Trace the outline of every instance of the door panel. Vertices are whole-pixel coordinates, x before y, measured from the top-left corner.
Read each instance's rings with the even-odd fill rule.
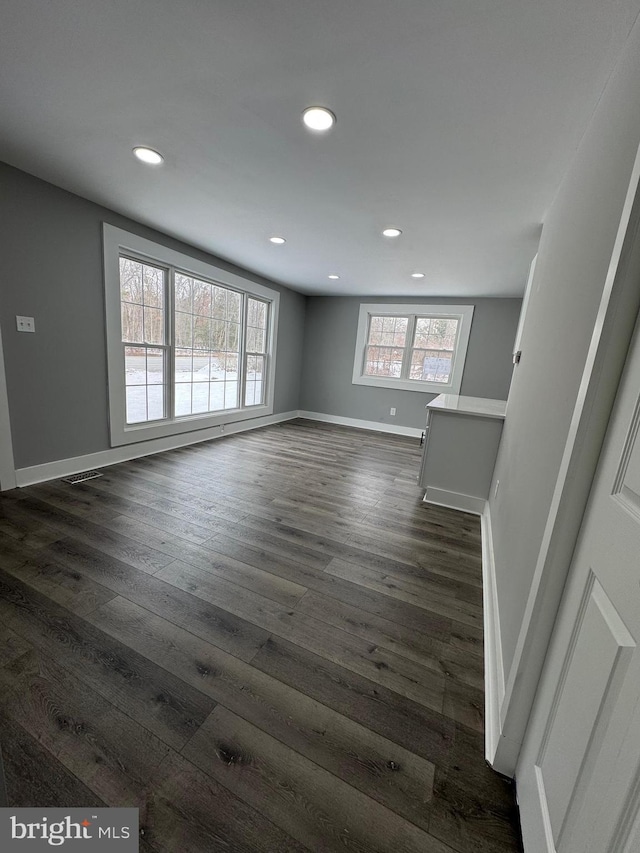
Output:
[[[634,516],[640,519],[640,443],[638,436],[640,425],[640,402],[638,400],[621,458],[619,468],[614,487],[614,495],[622,506]]]
[[[608,720],[607,708],[615,703],[620,685],[620,675],[627,667],[635,643],[594,575],[590,572],[582,612],[575,624],[574,636],[560,677],[556,698],[549,716],[537,764],[540,769],[539,779],[545,787],[543,792],[553,837],[557,848],[574,792],[578,792],[580,775],[584,757],[597,748],[598,732]],[[581,697],[581,708],[579,716],[575,711],[575,697]],[[588,682],[590,689],[584,694],[583,689]]]
[[[640,828],[637,815],[640,800],[640,555],[640,340],[636,329],[580,534],[551,646],[516,774],[526,853],[640,853]]]

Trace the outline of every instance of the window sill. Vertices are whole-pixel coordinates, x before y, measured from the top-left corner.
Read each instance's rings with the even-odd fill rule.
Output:
[[[267,405],[261,405],[244,409],[226,410],[215,414],[207,413],[200,415],[186,417],[169,421],[128,425],[122,430],[111,429],[111,446],[115,447],[154,439],[183,434],[218,426],[259,418],[273,414],[273,406]]]
[[[459,393],[460,388],[450,383],[445,383],[427,382],[415,380],[408,380],[397,378],[389,378],[362,376],[354,376],[352,380],[352,384],[362,385],[379,388],[383,388],[397,390],[404,390],[432,394],[439,394],[446,393],[455,394]]]

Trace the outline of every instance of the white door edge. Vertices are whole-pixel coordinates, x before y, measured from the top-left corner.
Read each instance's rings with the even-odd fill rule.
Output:
[[[508,776],[515,772],[513,744],[522,744],[573,551],[586,505],[613,402],[624,364],[640,302],[640,291],[637,284],[640,273],[640,240],[637,233],[640,220],[640,147],[633,166],[600,302],[541,546],[511,667],[506,679],[505,695],[500,712],[500,739],[494,760]],[[510,745],[510,757],[500,755],[501,743]]]

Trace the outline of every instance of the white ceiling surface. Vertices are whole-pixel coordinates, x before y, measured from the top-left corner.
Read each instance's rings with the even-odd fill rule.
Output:
[[[502,296],[521,294],[546,211],[586,127],[640,7],[640,0],[173,0],[2,0],[0,11],[0,159],[302,292],[381,295]],[[311,135],[300,122],[301,110],[314,103],[331,107],[338,125],[326,136]],[[131,148],[141,143],[159,149],[167,160],[161,168],[146,168],[132,157]],[[380,237],[381,228],[392,225],[404,231],[396,241]],[[267,241],[270,235],[284,234],[288,243],[278,248]],[[427,274],[420,282],[409,277],[415,270]]]

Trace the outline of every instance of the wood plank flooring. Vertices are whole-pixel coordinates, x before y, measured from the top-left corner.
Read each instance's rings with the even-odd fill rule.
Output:
[[[58,480],[0,494],[0,735],[11,806],[139,806],[144,851],[382,851],[426,853],[510,853],[521,850],[512,786],[489,769],[483,759],[483,695],[481,553],[479,522],[474,516],[422,505],[416,481],[420,453],[416,440],[298,420],[102,469],[103,477],[73,487]]]

